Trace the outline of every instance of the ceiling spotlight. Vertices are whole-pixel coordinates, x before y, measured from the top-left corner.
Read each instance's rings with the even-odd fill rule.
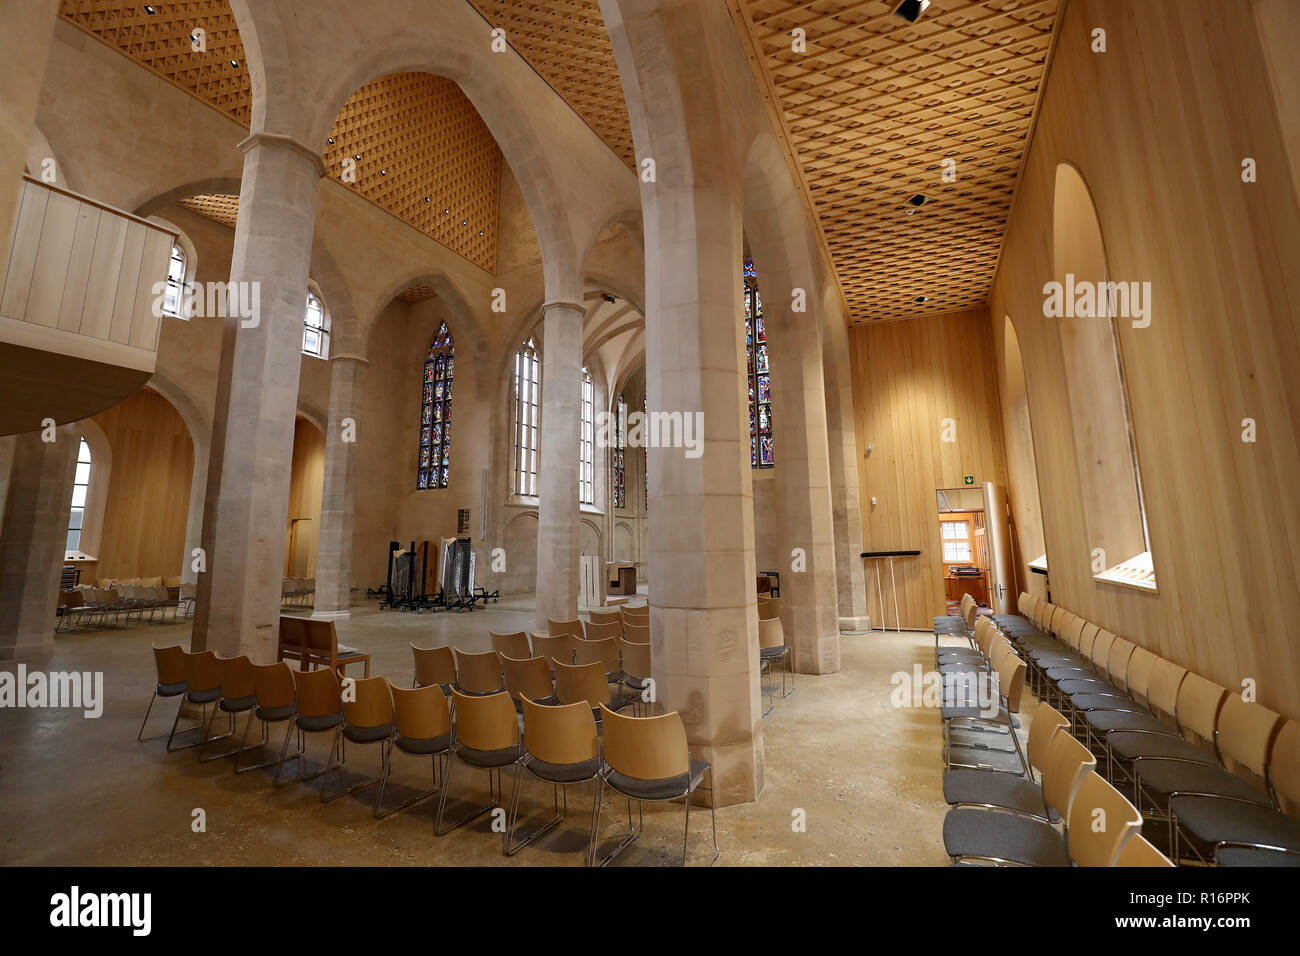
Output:
[[[449,215],[450,213],[450,209],[448,208],[444,210],[444,215]]]
[[[931,0],[904,0],[894,11],[894,15],[910,23],[915,23],[930,5]]]
[[[333,137],[327,137],[327,141],[329,145],[334,145],[335,141]]]
[[[386,176],[386,169],[381,169],[380,172],[382,176]]]
[[[354,158],[356,161],[360,161],[362,157],[361,158],[361,154],[354,154]]]
[[[468,223],[467,224],[467,219],[463,219],[462,222],[462,226],[466,226]]]
[[[144,5],[144,8],[143,8],[147,15],[155,15],[156,11],[152,5]]]
[[[479,233],[480,236],[484,235],[484,230],[480,230]]]
[[[424,201],[427,205],[431,202],[431,198],[429,196],[425,196],[427,197],[424,197]]]
[[[230,63],[232,67],[237,69],[239,66],[239,64],[237,60],[231,59]]]
[[[916,297],[915,302],[918,304],[923,304],[928,301],[929,297],[924,295]]]
[[[924,205],[928,201],[928,197],[923,194],[916,194],[909,198],[906,202],[913,207],[919,207]]]

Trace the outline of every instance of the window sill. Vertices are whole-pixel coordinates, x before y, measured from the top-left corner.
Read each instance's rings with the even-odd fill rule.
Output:
[[[1120,585],[1151,593],[1158,593],[1156,577],[1150,552],[1143,552],[1129,559],[1093,576],[1094,580],[1103,583]]]
[[[587,504],[580,504],[580,513],[594,515],[603,516],[605,515],[605,511],[593,505]]]
[[[508,495],[506,502],[507,506],[526,508],[536,508],[540,507],[540,499],[536,497],[513,495]]]

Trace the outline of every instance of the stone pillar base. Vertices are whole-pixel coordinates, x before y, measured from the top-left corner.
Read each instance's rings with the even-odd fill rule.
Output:
[[[839,617],[839,630],[841,634],[865,634],[871,630],[871,621],[870,616]]]

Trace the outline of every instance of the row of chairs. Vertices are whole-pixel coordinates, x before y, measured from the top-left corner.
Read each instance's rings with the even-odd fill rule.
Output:
[[[125,584],[105,589],[87,587],[59,592],[55,631],[65,631],[74,628],[88,628],[129,625],[134,617],[135,622],[141,623],[147,613],[150,622],[167,623],[169,611],[173,622],[192,615],[195,596],[193,584],[186,582],[174,588]]]
[[[1096,757],[1068,731],[1069,721],[1045,702],[1039,704],[1031,724],[1026,754],[1020,745],[1015,714],[1020,711],[1027,664],[987,617],[977,619],[970,645],[943,645],[936,627],[936,661],[945,689],[942,711],[945,756],[944,795],[951,808],[945,818],[943,836],[946,851],[957,865],[1088,866],[1172,866],[1141,834],[1142,815],[1118,790],[1096,773]]]
[[[282,582],[282,606],[311,606],[314,602],[315,578],[285,578]]]
[[[1174,859],[1222,865],[1300,866],[1300,753],[1300,722],[1288,719],[1234,690],[1229,690],[1049,602],[1020,595],[1021,615],[1006,616],[997,623],[1027,658],[1036,694],[1061,708],[1073,731],[1099,759],[1105,776],[1132,795],[1133,803],[1150,819],[1165,821],[1169,852]]]
[[[682,721],[676,712],[654,717],[627,717],[601,704],[596,715],[586,701],[544,704],[521,695],[517,708],[506,691],[483,694],[462,693],[454,684],[447,695],[435,684],[401,689],[382,676],[354,681],[347,695],[334,668],[296,672],[285,662],[255,666],[245,656],[224,660],[210,651],[190,653],[175,645],[154,648],[158,680],[137,739],[146,741],[144,730],[157,697],[181,697],[166,747],[169,752],[198,746],[200,762],[233,756],[235,773],[276,765],[273,787],[320,777],[322,803],[377,784],[373,816],[379,819],[439,794],[434,833],[439,837],[497,807],[508,811],[502,851],[510,857],[565,820],[568,786],[593,783],[593,813],[584,862],[595,865],[604,789],[627,799],[629,833],[598,863],[607,864],[639,837],[644,825],[643,803],[682,800],[685,810],[682,864],[688,857],[690,803],[697,788],[710,791],[714,862],[719,858],[710,764],[691,758]],[[387,809],[382,802],[391,773],[394,751],[431,761],[432,786]],[[489,773],[489,801],[450,822],[445,814],[452,768],[457,764]],[[523,772],[553,788],[554,816],[525,835],[517,828]],[[380,773],[330,793],[331,776],[345,772],[347,744],[380,744]],[[201,705],[200,740],[184,746],[173,745],[184,703]],[[287,724],[279,758],[241,766],[246,752],[269,746],[273,723]],[[307,735],[330,733],[331,747],[323,770],[306,770]],[[217,753],[206,752],[211,744],[234,737],[240,714],[247,714],[239,745]],[[218,713],[227,714],[228,730],[215,738],[211,733]],[[513,790],[506,801],[501,775],[513,769]],[[260,739],[249,747],[248,735],[255,720],[261,725]],[[298,775],[283,779],[286,764],[298,761]],[[632,802],[638,803],[639,825],[633,823]],[[296,734],[296,752],[288,752]]]

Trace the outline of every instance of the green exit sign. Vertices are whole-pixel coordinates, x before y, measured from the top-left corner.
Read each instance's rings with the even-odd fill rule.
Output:
[[[965,475],[964,478],[964,485],[972,485],[975,483],[973,475]]]

